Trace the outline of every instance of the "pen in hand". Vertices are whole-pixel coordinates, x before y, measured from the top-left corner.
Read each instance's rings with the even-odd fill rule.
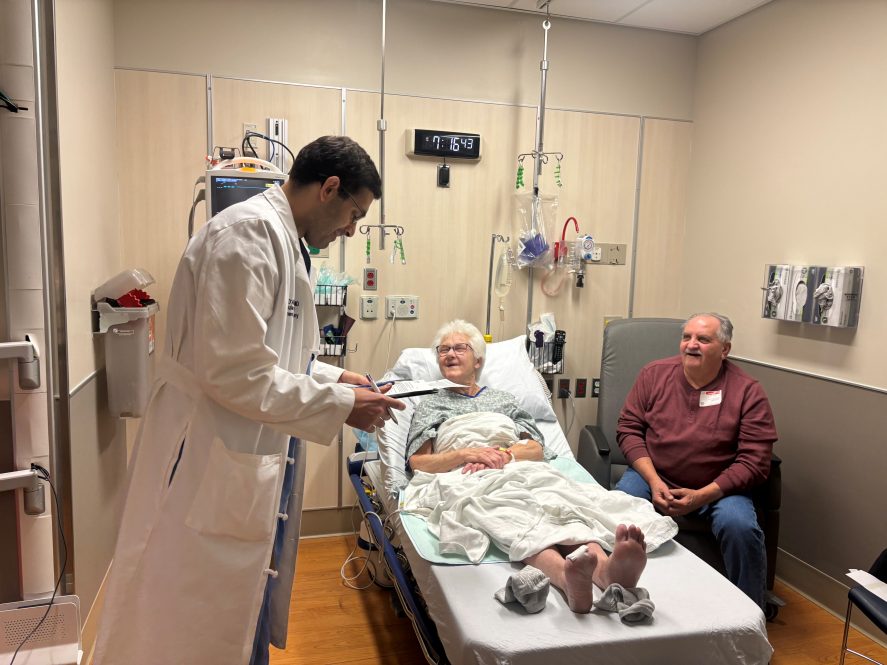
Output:
[[[365,374],[365,375],[373,391],[379,394],[382,394],[379,387],[369,373]],[[398,424],[398,421],[392,409],[388,406],[388,413],[392,421],[396,424]]]

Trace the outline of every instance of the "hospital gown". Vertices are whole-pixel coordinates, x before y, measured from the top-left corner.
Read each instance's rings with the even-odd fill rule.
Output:
[[[450,418],[470,413],[483,412],[491,412],[503,414],[514,421],[519,432],[528,434],[530,438],[542,444],[545,460],[551,460],[557,455],[545,448],[543,436],[531,415],[520,407],[514,396],[507,392],[484,387],[477,395],[472,397],[444,389],[426,398],[419,403],[414,414],[407,439],[406,463],[428,439],[436,439],[439,426]]]

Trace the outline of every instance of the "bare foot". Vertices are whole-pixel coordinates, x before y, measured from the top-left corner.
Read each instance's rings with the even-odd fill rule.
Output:
[[[564,562],[565,592],[570,609],[577,613],[588,613],[591,609],[593,601],[593,582],[595,570],[598,564],[598,558],[597,554],[587,549],[579,553],[579,548],[572,554],[566,557]]]
[[[598,567],[598,575],[595,580],[603,590],[612,583],[617,583],[627,588],[636,587],[647,560],[643,532],[635,525],[628,526],[620,524],[616,531],[616,539],[613,551],[605,563]]]

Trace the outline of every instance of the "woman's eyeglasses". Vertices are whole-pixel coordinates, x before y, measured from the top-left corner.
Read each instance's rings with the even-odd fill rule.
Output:
[[[454,345],[440,345],[435,348],[439,356],[446,356],[451,351],[458,355],[463,355],[469,350],[473,351],[472,347],[466,343],[458,343]]]

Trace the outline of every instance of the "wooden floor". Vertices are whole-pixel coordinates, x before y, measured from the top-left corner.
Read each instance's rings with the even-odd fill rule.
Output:
[[[299,549],[297,572],[291,608],[288,647],[283,651],[272,648],[271,665],[329,665],[343,663],[350,665],[422,665],[426,662],[408,619],[396,617],[390,603],[389,592],[373,585],[362,591],[346,588],[340,576],[340,568],[354,545],[355,536],[302,539]],[[778,581],[775,592],[787,602],[775,621],[767,624],[770,641],[775,650],[771,665],[806,665],[838,663],[843,629],[843,622]],[[851,631],[850,647],[887,664],[887,650],[855,631]],[[867,662],[849,655],[845,665],[855,665]]]

